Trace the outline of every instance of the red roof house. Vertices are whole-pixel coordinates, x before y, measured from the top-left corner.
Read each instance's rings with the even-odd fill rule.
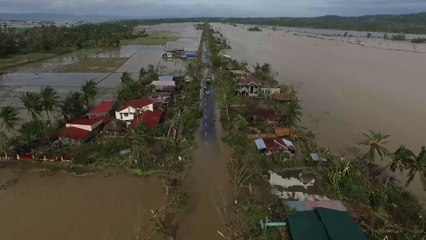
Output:
[[[164,111],[159,109],[155,109],[154,111],[146,111],[136,116],[132,121],[130,125],[131,128],[133,129],[137,127],[140,122],[143,122],[146,127],[149,128],[155,128],[160,122],[164,115]]]
[[[155,110],[153,106],[154,102],[153,100],[149,98],[144,96],[139,99],[130,100],[130,101],[122,105],[116,113],[116,119],[128,122],[131,122],[135,117],[137,115],[145,111],[151,111]]]
[[[240,82],[237,91],[237,95],[257,96],[259,94],[261,86],[262,86],[262,81],[259,80],[252,76],[249,76]]]
[[[105,123],[109,122],[109,118],[107,117],[98,117],[96,118],[91,119],[89,118],[81,118],[73,121],[69,123],[66,123],[66,127],[69,128],[71,127],[78,128],[88,131],[92,131],[97,128],[103,123]]]
[[[111,100],[105,100],[99,104],[88,113],[87,112],[87,116],[91,119],[91,118],[95,118],[103,116],[108,116],[112,110],[113,106],[114,106],[115,102]]]
[[[280,120],[281,120],[282,116],[276,110],[272,109],[258,108],[253,108],[251,112],[252,119],[255,121],[269,121],[276,122]]]
[[[85,141],[91,137],[92,131],[87,130],[75,127],[68,127],[63,130],[59,132],[59,138],[64,140],[79,141]]]

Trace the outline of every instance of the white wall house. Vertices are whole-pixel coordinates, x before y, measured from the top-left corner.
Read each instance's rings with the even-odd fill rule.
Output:
[[[139,114],[145,111],[153,111],[154,109],[154,105],[153,107],[154,102],[153,100],[147,97],[141,97],[143,98],[139,99],[132,100],[126,103],[119,108],[116,112],[116,119],[128,122],[129,123]]]
[[[236,91],[237,95],[244,96],[257,96],[259,95],[262,84],[263,83],[259,80],[251,76],[249,76],[239,83],[238,89]]]

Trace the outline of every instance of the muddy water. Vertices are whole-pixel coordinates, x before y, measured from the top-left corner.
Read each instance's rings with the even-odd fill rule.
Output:
[[[142,222],[141,225],[146,227],[149,222],[150,210],[160,207],[166,200],[164,192],[158,179],[154,177],[146,178],[133,177],[121,171],[107,171],[103,174],[86,177],[78,177],[59,173],[51,177],[40,178],[38,172],[21,173],[17,170],[5,169],[0,169],[0,185],[14,178],[18,178],[18,182],[10,185],[6,190],[0,192],[0,239],[22,240],[27,239],[41,240],[50,239],[98,239],[107,240],[135,239],[135,226],[139,218]],[[105,174],[112,174],[109,178]]]
[[[362,133],[370,129],[379,130],[392,136],[388,146],[392,150],[396,149],[402,143],[417,153],[421,146],[426,144],[426,112],[424,106],[426,99],[424,92],[426,85],[426,54],[382,49],[374,47],[367,47],[331,40],[326,40],[302,36],[298,36],[282,31],[275,32],[268,30],[261,32],[249,32],[238,27],[220,24],[213,24],[229,39],[232,47],[228,54],[235,58],[246,61],[251,64],[269,62],[278,74],[277,79],[281,82],[294,85],[298,91],[304,112],[303,124],[315,132],[320,143],[344,155],[362,153],[357,144],[362,138]],[[417,178],[408,188],[418,199],[425,200],[420,182]],[[398,175],[399,181],[405,181],[407,177]],[[381,166],[387,162],[379,162]],[[418,48],[425,48],[422,44]]]
[[[231,189],[227,172],[226,163],[230,155],[230,148],[224,143],[220,141],[215,143],[205,143],[200,136],[203,134],[200,130],[197,134],[198,149],[194,153],[194,164],[187,180],[186,180],[190,195],[190,200],[188,209],[180,221],[177,239],[194,240],[204,239],[209,240],[222,239],[217,232],[225,233],[222,217],[219,210],[223,208],[225,202],[228,203]],[[217,124],[219,129],[219,138],[224,136],[224,131],[221,129],[220,124]]]

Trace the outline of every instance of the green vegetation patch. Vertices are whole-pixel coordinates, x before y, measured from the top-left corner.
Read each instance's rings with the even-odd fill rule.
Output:
[[[154,31],[152,32],[148,32],[148,36],[131,39],[124,40],[120,41],[121,45],[164,45],[169,41],[174,41],[178,38],[169,32],[158,31]]]
[[[82,72],[91,72],[95,73],[100,72],[112,72],[119,68],[122,65],[129,59],[127,58],[88,58],[76,63],[68,66],[61,70],[61,72],[65,73]]]
[[[4,58],[0,58],[0,69],[3,69],[16,66],[21,65],[32,62],[38,61],[44,59],[50,58],[55,56],[59,54],[51,53],[47,53],[39,52],[37,53],[21,54],[13,55]]]

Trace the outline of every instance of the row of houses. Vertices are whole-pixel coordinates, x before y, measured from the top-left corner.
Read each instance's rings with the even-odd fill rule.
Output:
[[[83,117],[72,121],[66,124],[64,129],[58,132],[58,136],[61,142],[65,143],[85,142],[89,141],[94,137],[106,126],[111,122],[112,118],[125,123],[128,128],[134,129],[141,124],[148,128],[155,128],[161,123],[168,105],[172,100],[176,89],[182,79],[166,75],[168,76],[161,76],[151,84],[154,88],[156,92],[156,97],[151,97],[143,96],[137,99],[133,99],[119,106],[112,100],[105,100],[96,106]]]

